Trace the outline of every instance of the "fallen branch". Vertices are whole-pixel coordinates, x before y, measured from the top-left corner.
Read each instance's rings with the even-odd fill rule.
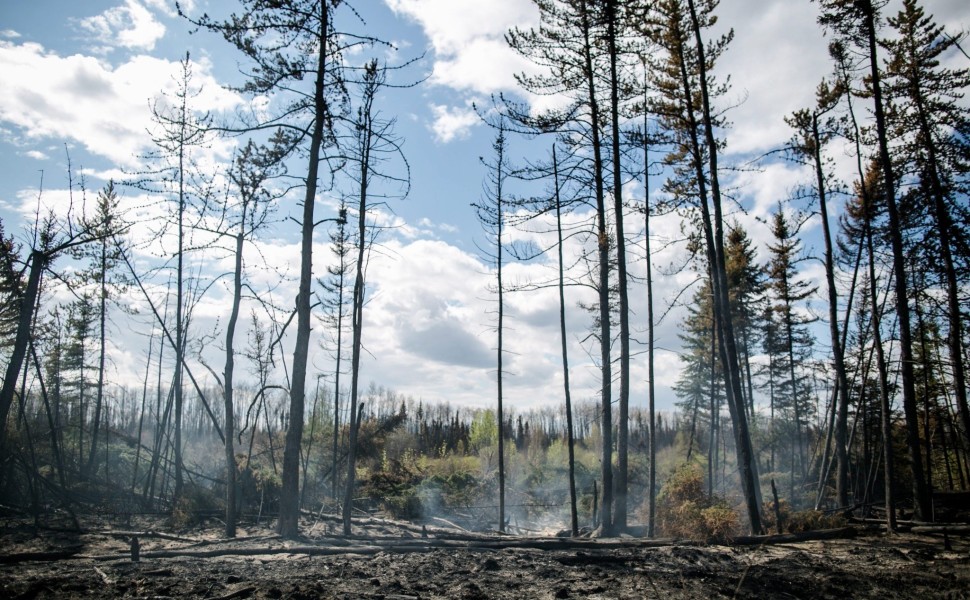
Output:
[[[57,551],[45,552],[23,552],[15,554],[0,554],[0,564],[16,564],[22,562],[50,562],[76,558],[78,557],[82,547],[78,546],[70,549]]]
[[[422,553],[440,550],[494,551],[510,548],[522,548],[539,550],[620,549],[669,546],[675,544],[675,540],[597,540],[554,538],[513,538],[496,540],[479,540],[472,542],[436,539],[397,539],[363,540],[368,543],[337,545],[310,545],[267,547],[227,547],[204,550],[173,549],[142,552],[141,559],[186,557],[199,558],[212,558],[226,556],[248,556],[289,554],[314,556],[348,554],[373,555],[381,552],[396,553]],[[121,560],[128,558],[128,554],[118,554],[77,557],[100,561]]]
[[[748,536],[741,536],[733,538],[729,545],[764,545],[794,543],[808,541],[839,539],[846,539],[855,537],[858,533],[857,529],[852,527],[843,527],[843,528],[820,530],[778,535]]]
[[[454,523],[443,518],[437,517],[432,517],[433,520],[441,522],[461,532],[468,533],[468,530]]]
[[[100,534],[113,537],[124,538],[138,537],[139,538],[155,538],[188,543],[202,543],[204,540],[183,537],[176,535],[168,534],[152,530],[146,531],[136,531],[110,530],[108,531],[99,532]]]
[[[911,528],[912,533],[933,534],[943,534],[966,535],[970,534],[970,525],[928,525],[926,526],[915,526]]]

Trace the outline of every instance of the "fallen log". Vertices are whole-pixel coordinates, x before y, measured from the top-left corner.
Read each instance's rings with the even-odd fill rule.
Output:
[[[680,542],[669,540],[597,540],[550,538],[541,538],[489,540],[478,540],[474,542],[461,542],[453,540],[429,539],[394,539],[364,540],[359,543],[332,545],[310,545],[267,547],[226,547],[203,550],[174,549],[145,552],[141,553],[142,559],[185,557],[205,558],[234,555],[243,556],[286,554],[311,555],[358,554],[428,552],[439,550],[495,551],[510,548],[541,550],[604,550],[670,546]],[[112,560],[126,558],[126,554],[109,555],[84,557],[96,560]]]
[[[927,525],[923,526],[915,526],[911,528],[911,532],[915,533],[932,534],[943,534],[966,535],[970,534],[970,525]]]
[[[94,532],[93,533],[114,537],[125,538],[125,539],[134,537],[141,538],[155,538],[173,541],[198,544],[207,541],[194,538],[188,538],[176,535],[151,530],[145,531],[106,530],[108,531]]]
[[[829,529],[777,535],[747,536],[739,536],[732,539],[728,545],[765,545],[791,543],[809,541],[852,538],[858,534],[857,529],[852,527],[842,527],[844,528]]]
[[[291,547],[259,548],[226,548],[206,550],[160,550],[140,553],[142,559],[156,559],[186,557],[195,558],[213,558],[227,556],[252,556],[290,554],[316,556],[346,554],[372,555],[382,552],[427,552],[435,549],[430,547],[391,547],[369,546],[293,546]],[[76,557],[99,561],[106,561],[123,560],[128,558],[128,554],[113,554],[109,555],[83,556]]]
[[[22,562],[51,562],[69,559],[77,558],[83,548],[79,546],[70,549],[46,552],[23,552],[12,554],[0,555],[0,564],[16,564]]]

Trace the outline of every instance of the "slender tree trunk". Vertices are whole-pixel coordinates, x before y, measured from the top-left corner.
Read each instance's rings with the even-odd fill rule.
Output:
[[[234,337],[240,309],[242,290],[242,264],[246,222],[246,204],[244,200],[239,232],[235,240],[235,260],[233,278],[233,293],[232,306],[226,332],[226,354],[224,376],[225,448],[227,483],[225,534],[226,538],[234,538],[236,534],[237,508],[237,471],[234,444],[235,425],[234,406]]]
[[[175,479],[173,495],[173,510],[178,510],[183,491],[182,423],[183,419],[183,375],[185,346],[184,293],[184,269],[185,239],[184,224],[186,205],[185,176],[185,159],[188,119],[187,93],[181,95],[178,146],[178,180],[177,243],[176,292],[175,362],[174,389],[175,420],[174,427]],[[186,54],[186,64],[189,58]]]
[[[502,227],[503,211],[501,191],[499,191],[497,198],[497,226],[498,230],[496,243],[497,251],[497,291],[498,295],[497,356],[497,396],[498,452],[499,504],[499,513],[498,532],[505,533],[505,499],[506,495],[504,433],[503,362],[504,301],[503,296],[502,262],[503,258],[502,245]],[[499,182],[501,179],[501,152],[498,165],[499,173]]]
[[[892,483],[895,474],[894,465],[892,427],[887,364],[883,346],[881,331],[881,311],[878,299],[872,228],[871,229],[869,213],[871,209],[868,205],[864,208],[866,215],[865,234],[868,254],[869,276],[869,291],[872,315],[871,324],[879,378],[881,413],[881,431],[883,439],[884,456],[885,502],[887,517],[887,527],[889,531],[896,531],[895,501]]]
[[[365,98],[366,108],[361,109],[360,114],[365,122],[358,124],[363,138],[360,142],[360,184],[359,193],[356,272],[352,301],[353,305],[352,332],[351,399],[349,416],[350,426],[348,457],[348,468],[342,517],[344,535],[352,535],[352,517],[356,472],[357,445],[362,408],[358,402],[360,361],[362,350],[362,325],[365,289],[366,227],[368,192],[370,169],[370,153],[372,146],[371,102],[373,98],[372,94]]]
[[[141,407],[139,414],[137,431],[136,436],[136,450],[134,462],[132,470],[132,479],[131,492],[134,497],[136,491],[141,450],[143,429],[146,410],[148,387],[148,380],[150,375],[151,363],[154,340],[154,327],[150,334],[148,356],[146,362],[146,367],[143,384]]]
[[[617,472],[615,480],[613,525],[617,532],[627,527],[628,459],[629,429],[630,362],[629,312],[624,225],[624,208],[622,194],[622,184],[619,113],[619,82],[617,36],[617,0],[606,0],[607,39],[610,68],[610,109],[613,192],[617,264],[620,360],[620,379],[617,450],[618,457]]]
[[[107,247],[108,241],[106,237],[100,241],[100,254],[99,269],[100,273],[99,306],[99,346],[98,379],[96,391],[95,413],[91,441],[91,448],[86,469],[88,473],[95,473],[95,452],[97,445],[102,408],[104,397],[104,383],[106,352],[107,287]]]
[[[931,499],[924,471],[920,447],[917,402],[915,389],[912,335],[901,221],[896,200],[896,184],[889,147],[882,95],[875,22],[876,16],[871,0],[864,0],[865,21],[864,25],[868,38],[868,49],[870,65],[870,84],[873,96],[879,151],[879,160],[882,171],[886,205],[889,218],[889,234],[892,252],[892,263],[895,286],[895,306],[899,323],[901,374],[904,413],[907,427],[907,443],[910,454],[916,514],[917,519],[927,519],[931,517]]]
[[[40,250],[33,250],[31,254],[31,264],[27,284],[19,303],[21,307],[13,349],[6,370],[2,388],[0,388],[0,451],[3,450],[6,439],[6,429],[9,412],[16,390],[17,383],[27,351],[33,322],[34,309],[39,292],[41,275],[48,262],[48,256]]]
[[[648,498],[648,537],[655,537],[656,507],[656,449],[655,370],[655,332],[652,269],[652,258],[650,240],[651,236],[650,219],[651,214],[650,201],[649,160],[649,143],[647,123],[645,118],[644,127],[644,206],[646,278],[648,338],[648,393],[649,429],[649,463]]]
[[[601,463],[602,481],[601,523],[604,534],[611,535],[613,531],[613,485],[612,450],[613,444],[611,386],[612,388],[609,280],[609,239],[606,223],[605,195],[603,175],[603,164],[600,134],[600,115],[599,102],[596,96],[595,79],[596,72],[593,65],[592,52],[590,10],[587,0],[580,0],[584,68],[590,112],[591,141],[593,154],[594,189],[597,207],[596,211],[599,275],[598,273],[600,365],[602,381],[601,398],[601,417],[602,451]]]
[[[321,8],[320,29],[317,33],[318,41],[314,95],[314,116],[310,140],[308,167],[301,225],[301,259],[299,289],[296,301],[297,329],[293,358],[289,413],[289,424],[285,438],[282,480],[280,494],[280,513],[277,531],[283,538],[296,538],[299,533],[299,473],[305,409],[305,390],[310,338],[311,297],[314,214],[321,152],[325,127],[326,103],[324,92],[329,30],[329,3],[323,2]]]
[[[837,467],[836,478],[836,498],[839,506],[844,507],[848,505],[848,454],[846,446],[849,400],[848,387],[843,348],[839,327],[837,290],[835,286],[833,250],[827,207],[827,193],[822,166],[821,145],[818,123],[819,112],[812,115],[812,130],[814,142],[814,164],[823,231],[824,251],[824,261],[829,309],[830,335],[837,379],[837,384],[833,399],[837,407],[834,436],[835,440],[835,455]]]
[[[558,165],[555,144],[552,157],[553,161],[558,242],[557,244],[559,285],[558,285],[560,308],[560,324],[562,355],[567,438],[569,491],[570,497],[570,519],[571,533],[575,538],[579,535],[577,504],[577,496],[575,478],[575,460],[573,418],[569,379],[569,368],[567,344],[566,313],[564,287],[564,267],[560,193]]]
[[[794,430],[795,438],[792,442],[792,462],[791,466],[792,482],[794,482],[796,470],[795,449],[797,448],[797,458],[803,470],[798,474],[804,477],[804,443],[801,424],[800,393],[795,368],[795,364],[792,313],[790,298],[785,298],[785,324],[786,328],[789,374],[792,393],[792,402],[794,421]],[[798,506],[792,489],[791,501],[793,508]]]
[[[340,384],[342,349],[344,282],[345,267],[343,254],[341,254],[341,261],[338,288],[337,344],[334,393],[334,424],[332,444],[331,491],[332,500],[337,501],[338,476],[337,465],[340,425]],[[340,223],[342,229],[345,223]],[[345,237],[341,233],[341,239]]]
[[[59,482],[62,489],[65,493],[68,489],[65,477],[62,455],[58,439],[54,416],[50,404],[49,397],[40,365],[32,340],[29,346],[38,380],[50,432],[51,451],[53,456]]]

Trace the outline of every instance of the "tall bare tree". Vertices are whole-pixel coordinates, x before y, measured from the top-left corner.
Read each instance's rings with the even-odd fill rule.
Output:
[[[366,293],[366,271],[369,252],[379,232],[373,220],[373,212],[381,200],[397,193],[401,197],[406,197],[410,186],[409,166],[404,156],[400,140],[394,134],[395,120],[384,117],[376,104],[378,94],[387,84],[387,68],[379,63],[376,58],[365,63],[359,82],[359,102],[355,118],[348,122],[350,146],[348,155],[351,163],[351,178],[356,189],[356,256],[354,268],[355,273],[352,297],[352,326],[351,377],[349,415],[348,466],[342,517],[344,535],[351,535],[359,433],[363,405],[360,401],[360,370],[363,347],[363,321]],[[386,163],[395,159],[403,163],[404,175],[395,175],[386,167]],[[381,190],[377,184],[382,181],[395,190]]]
[[[485,249],[488,258],[495,266],[496,279],[495,288],[497,296],[497,353],[496,357],[497,409],[499,500],[498,531],[504,533],[506,520],[505,513],[506,487],[504,433],[505,428],[503,384],[504,378],[504,298],[505,287],[503,283],[504,247],[505,242],[503,235],[509,202],[505,188],[506,182],[510,175],[510,168],[508,163],[506,130],[504,117],[500,115],[495,139],[492,144],[493,156],[489,161],[482,159],[488,171],[483,189],[483,199],[474,204],[478,218],[488,238],[489,248]]]
[[[603,129],[604,124],[603,93],[599,86],[598,69],[606,67],[604,55],[597,43],[604,30],[600,6],[592,0],[533,0],[540,13],[540,26],[526,31],[515,28],[506,34],[507,43],[518,53],[546,71],[535,75],[517,74],[517,82],[528,92],[539,95],[561,94],[571,100],[567,107],[548,111],[536,117],[516,115],[537,130],[560,133],[561,141],[571,147],[582,146],[591,157],[587,170],[596,213],[594,231],[596,237],[598,312],[596,322],[601,378],[601,466],[603,495],[600,510],[600,519],[605,533],[612,533],[614,476],[612,463],[613,433],[610,276],[610,254],[611,240],[607,218]]]
[[[221,22],[205,15],[195,23],[220,34],[246,56],[252,65],[243,91],[255,95],[268,95],[284,97],[284,107],[274,117],[249,124],[251,129],[284,127],[293,133],[293,147],[303,147],[307,161],[299,221],[301,229],[299,282],[295,306],[297,328],[291,370],[288,425],[284,449],[280,513],[277,530],[281,536],[292,538],[298,536],[300,456],[305,416],[305,397],[310,336],[313,271],[313,235],[318,222],[315,213],[321,164],[326,158],[326,149],[333,141],[332,123],[345,103],[340,56],[348,40],[337,35],[332,17],[341,0],[242,0],[242,10]],[[313,80],[309,90],[300,84],[308,74]]]
[[[238,505],[237,492],[237,469],[234,444],[235,432],[235,333],[243,297],[244,275],[244,248],[247,241],[251,241],[259,229],[266,224],[270,203],[276,198],[267,188],[271,180],[279,176],[284,170],[279,149],[286,144],[286,136],[280,135],[272,147],[260,146],[250,139],[241,149],[233,162],[229,175],[234,188],[236,199],[235,206],[226,206],[234,224],[233,245],[232,301],[225,337],[225,361],[222,380],[224,411],[224,421],[227,494],[226,503],[225,536],[229,538],[235,537]]]

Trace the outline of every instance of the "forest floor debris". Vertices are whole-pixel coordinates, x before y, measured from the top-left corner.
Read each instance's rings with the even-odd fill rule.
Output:
[[[162,525],[149,519],[113,526],[109,521],[84,521],[82,533],[53,527],[36,530],[29,521],[0,520],[0,595],[8,599],[75,598],[196,598],[222,599],[381,598],[387,599],[434,598],[665,598],[925,598],[970,599],[970,538],[949,535],[950,549],[945,548],[943,536],[911,533],[890,536],[867,530],[852,538],[741,546],[722,546],[633,539],[587,540],[548,549],[547,539],[479,535],[437,527],[426,528],[427,540],[415,532],[415,526],[376,519],[357,525],[354,538],[337,537],[329,524],[305,522],[303,540],[280,540],[267,525],[243,527],[235,540],[223,540],[218,522],[164,535]],[[131,562],[129,536],[140,534],[141,562]],[[177,555],[203,551],[206,557]],[[312,548],[325,548],[329,551],[311,554]],[[55,560],[38,560],[47,554]]]

